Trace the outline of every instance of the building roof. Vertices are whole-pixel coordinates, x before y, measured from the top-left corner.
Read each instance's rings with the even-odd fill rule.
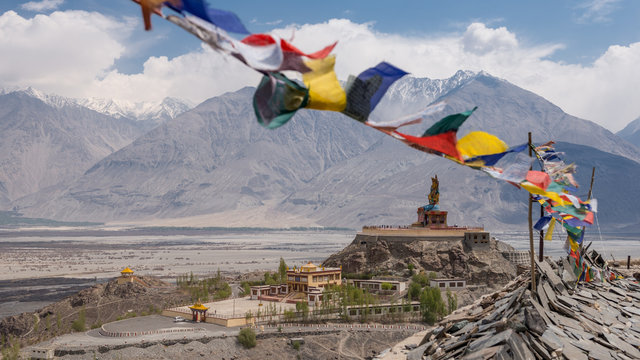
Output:
[[[201,303],[198,302],[193,305],[189,307],[190,309],[195,310],[205,311],[209,309],[210,308],[205,306]]]
[[[337,268],[327,267],[327,268],[320,266],[318,266],[310,262],[309,262],[305,265],[304,265],[297,269],[291,269],[286,273],[303,273],[324,272],[330,272],[341,271],[341,268]]]
[[[309,261],[308,264],[304,265],[301,267],[301,271],[308,272],[316,271],[318,267]]]
[[[135,272],[128,267],[125,268],[125,269],[121,271],[121,274],[132,274]]]

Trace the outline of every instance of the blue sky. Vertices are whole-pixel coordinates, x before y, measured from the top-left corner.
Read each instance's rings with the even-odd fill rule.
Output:
[[[573,115],[595,121],[615,132],[640,115],[640,96],[634,94],[640,75],[636,65],[640,59],[640,0],[529,1],[405,1],[392,4],[387,1],[331,1],[322,2],[262,1],[216,1],[216,7],[236,12],[251,32],[273,32],[285,37],[294,36],[294,44],[305,50],[316,50],[338,39],[336,70],[341,78],[360,71],[380,60],[387,60],[419,77],[447,78],[460,69],[483,70],[543,96]],[[25,1],[5,0],[0,3],[0,53],[11,54],[0,61],[0,88],[31,86],[65,96],[123,98],[133,101],[154,100],[167,96],[183,97],[195,102],[248,85],[256,85],[259,77],[234,62],[202,46],[199,41],[181,29],[154,15],[152,32],[143,31],[139,7],[129,0],[63,0]]]

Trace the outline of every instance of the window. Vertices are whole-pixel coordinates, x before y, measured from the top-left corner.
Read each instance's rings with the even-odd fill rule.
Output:
[[[444,288],[445,287],[445,283],[444,282],[440,282],[439,285],[439,287]]]
[[[457,285],[459,287],[464,287],[464,283],[462,282],[458,282]]]

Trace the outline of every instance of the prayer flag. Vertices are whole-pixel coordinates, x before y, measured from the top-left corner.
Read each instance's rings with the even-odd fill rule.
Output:
[[[544,216],[540,218],[539,219],[534,226],[534,229],[540,231],[542,231],[545,226],[551,221],[552,217],[550,216]]]
[[[334,70],[335,62],[335,56],[329,56],[323,59],[305,60],[305,65],[309,67],[312,71],[303,74],[303,80],[305,85],[309,90],[309,100],[306,107],[310,109],[336,111],[341,112],[346,108],[346,94],[340,85]]]
[[[390,85],[408,73],[386,62],[382,62],[377,65],[364,71],[356,77],[350,76],[345,89],[347,96],[347,104],[343,113],[359,121],[363,122],[367,120],[371,112],[372,112],[388,89]]]
[[[466,120],[477,108],[477,106],[470,110],[461,113],[455,114],[450,115],[442,119],[425,131],[422,137],[437,135],[448,132],[457,132],[458,129]]]
[[[547,173],[540,171],[528,171],[526,178],[526,180],[535,185],[543,190],[546,190],[550,184],[551,183],[551,179]]]
[[[554,219],[553,217],[548,225],[548,229],[546,231],[544,239],[546,241],[551,241],[556,221],[555,217]]]
[[[185,11],[206,21],[226,31],[241,34],[249,34],[249,31],[245,27],[237,15],[231,12],[213,8],[209,6],[208,1],[204,0],[182,0],[168,4],[168,6],[181,13]]]
[[[485,155],[481,155],[465,160],[465,163],[472,163],[479,162],[486,166],[493,166],[506,155],[510,153],[517,152],[521,152],[528,148],[528,144],[523,144],[518,146],[510,148],[504,152],[492,154]]]
[[[302,86],[290,80],[280,73],[272,73],[263,77],[254,94],[253,106],[258,122],[263,126],[272,129],[281,126],[290,120],[297,110],[305,106],[308,100],[308,90]]]
[[[480,131],[474,131],[466,135],[457,141],[456,147],[463,159],[468,159],[484,155],[502,153],[509,148],[501,139],[491,134]],[[465,164],[472,165],[466,160],[465,160]],[[483,165],[481,162],[479,165]]]

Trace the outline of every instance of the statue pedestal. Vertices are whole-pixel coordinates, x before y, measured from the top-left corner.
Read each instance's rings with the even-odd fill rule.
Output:
[[[447,211],[431,210],[425,211],[423,207],[419,207],[417,211],[418,217],[418,221],[411,226],[418,227],[441,228],[447,228]]]

